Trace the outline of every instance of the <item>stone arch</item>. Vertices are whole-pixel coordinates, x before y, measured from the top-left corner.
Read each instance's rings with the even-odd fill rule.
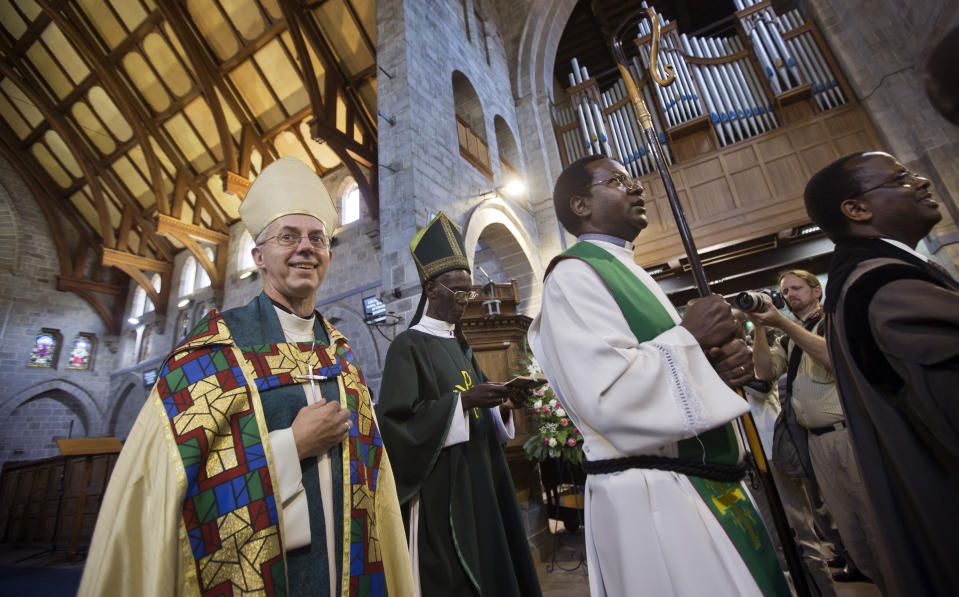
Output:
[[[19,216],[14,203],[4,186],[0,184],[0,231],[4,231],[0,236],[0,273],[7,273],[14,276],[19,270],[20,261],[19,257],[20,239],[20,229]]]
[[[57,391],[70,395],[81,405],[88,424],[88,432],[91,434],[100,432],[102,428],[102,413],[98,404],[86,390],[77,384],[61,379],[54,379],[42,382],[21,391],[3,400],[0,404],[0,418],[7,415],[19,406],[37,395]]]
[[[523,178],[525,169],[522,162],[522,157],[520,153],[512,130],[508,123],[501,115],[497,114],[493,120],[497,151],[501,164],[505,161],[513,170],[516,177]],[[501,171],[501,182],[506,182],[509,175],[506,171]]]
[[[521,98],[531,95],[552,95],[552,77],[557,49],[565,26],[578,0],[533,0],[527,12],[527,17],[519,42],[517,53],[516,70],[511,76],[517,97]]]
[[[142,379],[137,373],[131,373],[123,377],[117,387],[122,388],[117,395],[117,399],[113,405],[105,431],[105,435],[117,437],[121,439],[126,438],[143,404],[148,397],[148,389],[144,388]]]
[[[478,94],[475,88],[467,76],[459,70],[454,70],[451,75],[454,103],[454,110],[456,117],[464,121],[482,142],[488,143],[483,107]]]
[[[507,279],[516,279],[519,285],[521,300],[518,311],[531,317],[538,313],[542,290],[543,268],[539,260],[536,245],[507,202],[501,199],[492,199],[482,203],[470,214],[465,228],[464,239],[465,248],[474,272],[474,281],[485,282],[474,266],[481,240],[495,258]],[[494,280],[501,283],[505,280]]]
[[[3,445],[0,460],[15,459],[34,459],[54,456],[58,454],[53,438],[68,435],[62,425],[54,426],[58,419],[65,424],[72,414],[81,423],[81,429],[72,428],[72,437],[96,437],[102,435],[103,419],[100,409],[87,391],[75,384],[61,379],[55,379],[42,382],[21,391],[0,403],[0,415],[6,423],[0,435]],[[16,436],[16,431],[24,428],[29,420],[29,437]],[[40,415],[28,411],[31,405],[44,409]],[[39,403],[43,400],[52,400],[55,404],[51,407]],[[17,422],[20,417],[23,421]]]
[[[324,317],[331,321],[332,325],[348,339],[351,350],[357,359],[374,399],[378,396],[379,382],[385,356],[380,350],[375,331],[365,323],[363,313],[345,304],[345,300],[325,305],[319,308]],[[366,296],[378,292],[373,288]]]

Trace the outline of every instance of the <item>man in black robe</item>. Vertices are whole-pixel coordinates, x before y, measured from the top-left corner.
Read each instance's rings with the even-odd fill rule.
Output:
[[[376,412],[397,483],[397,493],[404,512],[417,594],[425,596],[452,596],[527,597],[541,594],[518,504],[501,443],[513,434],[511,408],[521,405],[523,397],[501,384],[487,382],[458,325],[470,298],[475,298],[468,264],[459,230],[442,212],[411,241],[411,249],[423,287],[423,298],[409,330],[398,335],[388,350]],[[428,298],[426,314],[419,317]]]
[[[814,175],[805,189],[805,205],[810,216],[836,244],[826,292],[827,342],[860,467],[879,524],[880,556],[888,595],[959,595],[959,569],[953,561],[959,547],[959,517],[955,510],[955,496],[959,495],[959,411],[956,398],[959,385],[959,282],[914,249],[942,217],[929,191],[930,181],[909,171],[890,154],[873,152],[847,155]]]

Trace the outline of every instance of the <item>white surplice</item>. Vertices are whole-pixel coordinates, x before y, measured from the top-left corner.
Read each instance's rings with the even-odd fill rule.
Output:
[[[545,280],[541,312],[529,328],[529,342],[561,403],[584,436],[584,451],[589,461],[643,454],[677,457],[677,442],[732,420],[749,410],[745,401],[726,386],[711,367],[694,337],[679,324],[647,342],[638,342],[610,292],[592,268],[576,258],[560,261]],[[762,594],[719,522],[685,476],[671,472],[647,469],[632,469],[615,473],[587,477],[585,508],[586,543],[591,595],[597,596],[757,596]],[[633,261],[631,247],[590,240],[594,244],[611,253],[644,283],[678,324],[679,316],[655,281]]]

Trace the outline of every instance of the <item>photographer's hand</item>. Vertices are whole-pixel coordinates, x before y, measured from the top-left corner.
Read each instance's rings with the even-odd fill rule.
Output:
[[[747,317],[757,326],[756,335],[754,342],[754,355],[761,351],[757,350],[760,333],[760,326],[767,325],[780,329],[799,347],[818,363],[832,369],[827,347],[824,338],[805,329],[800,323],[788,318],[772,305],[771,300],[768,296],[763,296],[767,308],[763,311],[746,313]],[[770,377],[765,377],[764,374],[772,375],[771,371],[762,366],[756,361],[757,377],[769,381]],[[765,344],[765,340],[761,341]]]
[[[784,322],[788,323],[789,321],[773,304],[771,299],[767,294],[762,294],[764,305],[764,309],[760,311],[747,312],[746,315],[756,326],[763,325],[783,329]]]
[[[775,373],[765,328],[762,324],[752,320],[755,326],[754,331],[752,358],[757,378],[766,381],[772,381]],[[751,314],[747,314],[747,318]]]

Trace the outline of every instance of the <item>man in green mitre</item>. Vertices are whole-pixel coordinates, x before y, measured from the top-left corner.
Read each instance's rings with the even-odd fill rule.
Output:
[[[173,351],[159,370],[158,380],[131,430],[106,492],[81,583],[79,595],[331,595],[407,597],[413,591],[409,558],[391,469],[373,413],[369,392],[347,342],[315,309],[317,289],[327,275],[332,257],[328,237],[339,221],[329,193],[310,166],[288,156],[267,166],[255,180],[238,211],[256,244],[251,253],[263,279],[263,292],[244,307],[208,314]]]
[[[403,506],[417,596],[444,596],[535,597],[541,593],[502,444],[515,433],[510,409],[520,407],[524,396],[499,383],[488,383],[458,325],[470,298],[476,298],[460,230],[441,212],[409,244],[423,287],[423,294],[410,328],[396,337],[387,354],[377,410],[385,445],[392,456],[399,500]]]

